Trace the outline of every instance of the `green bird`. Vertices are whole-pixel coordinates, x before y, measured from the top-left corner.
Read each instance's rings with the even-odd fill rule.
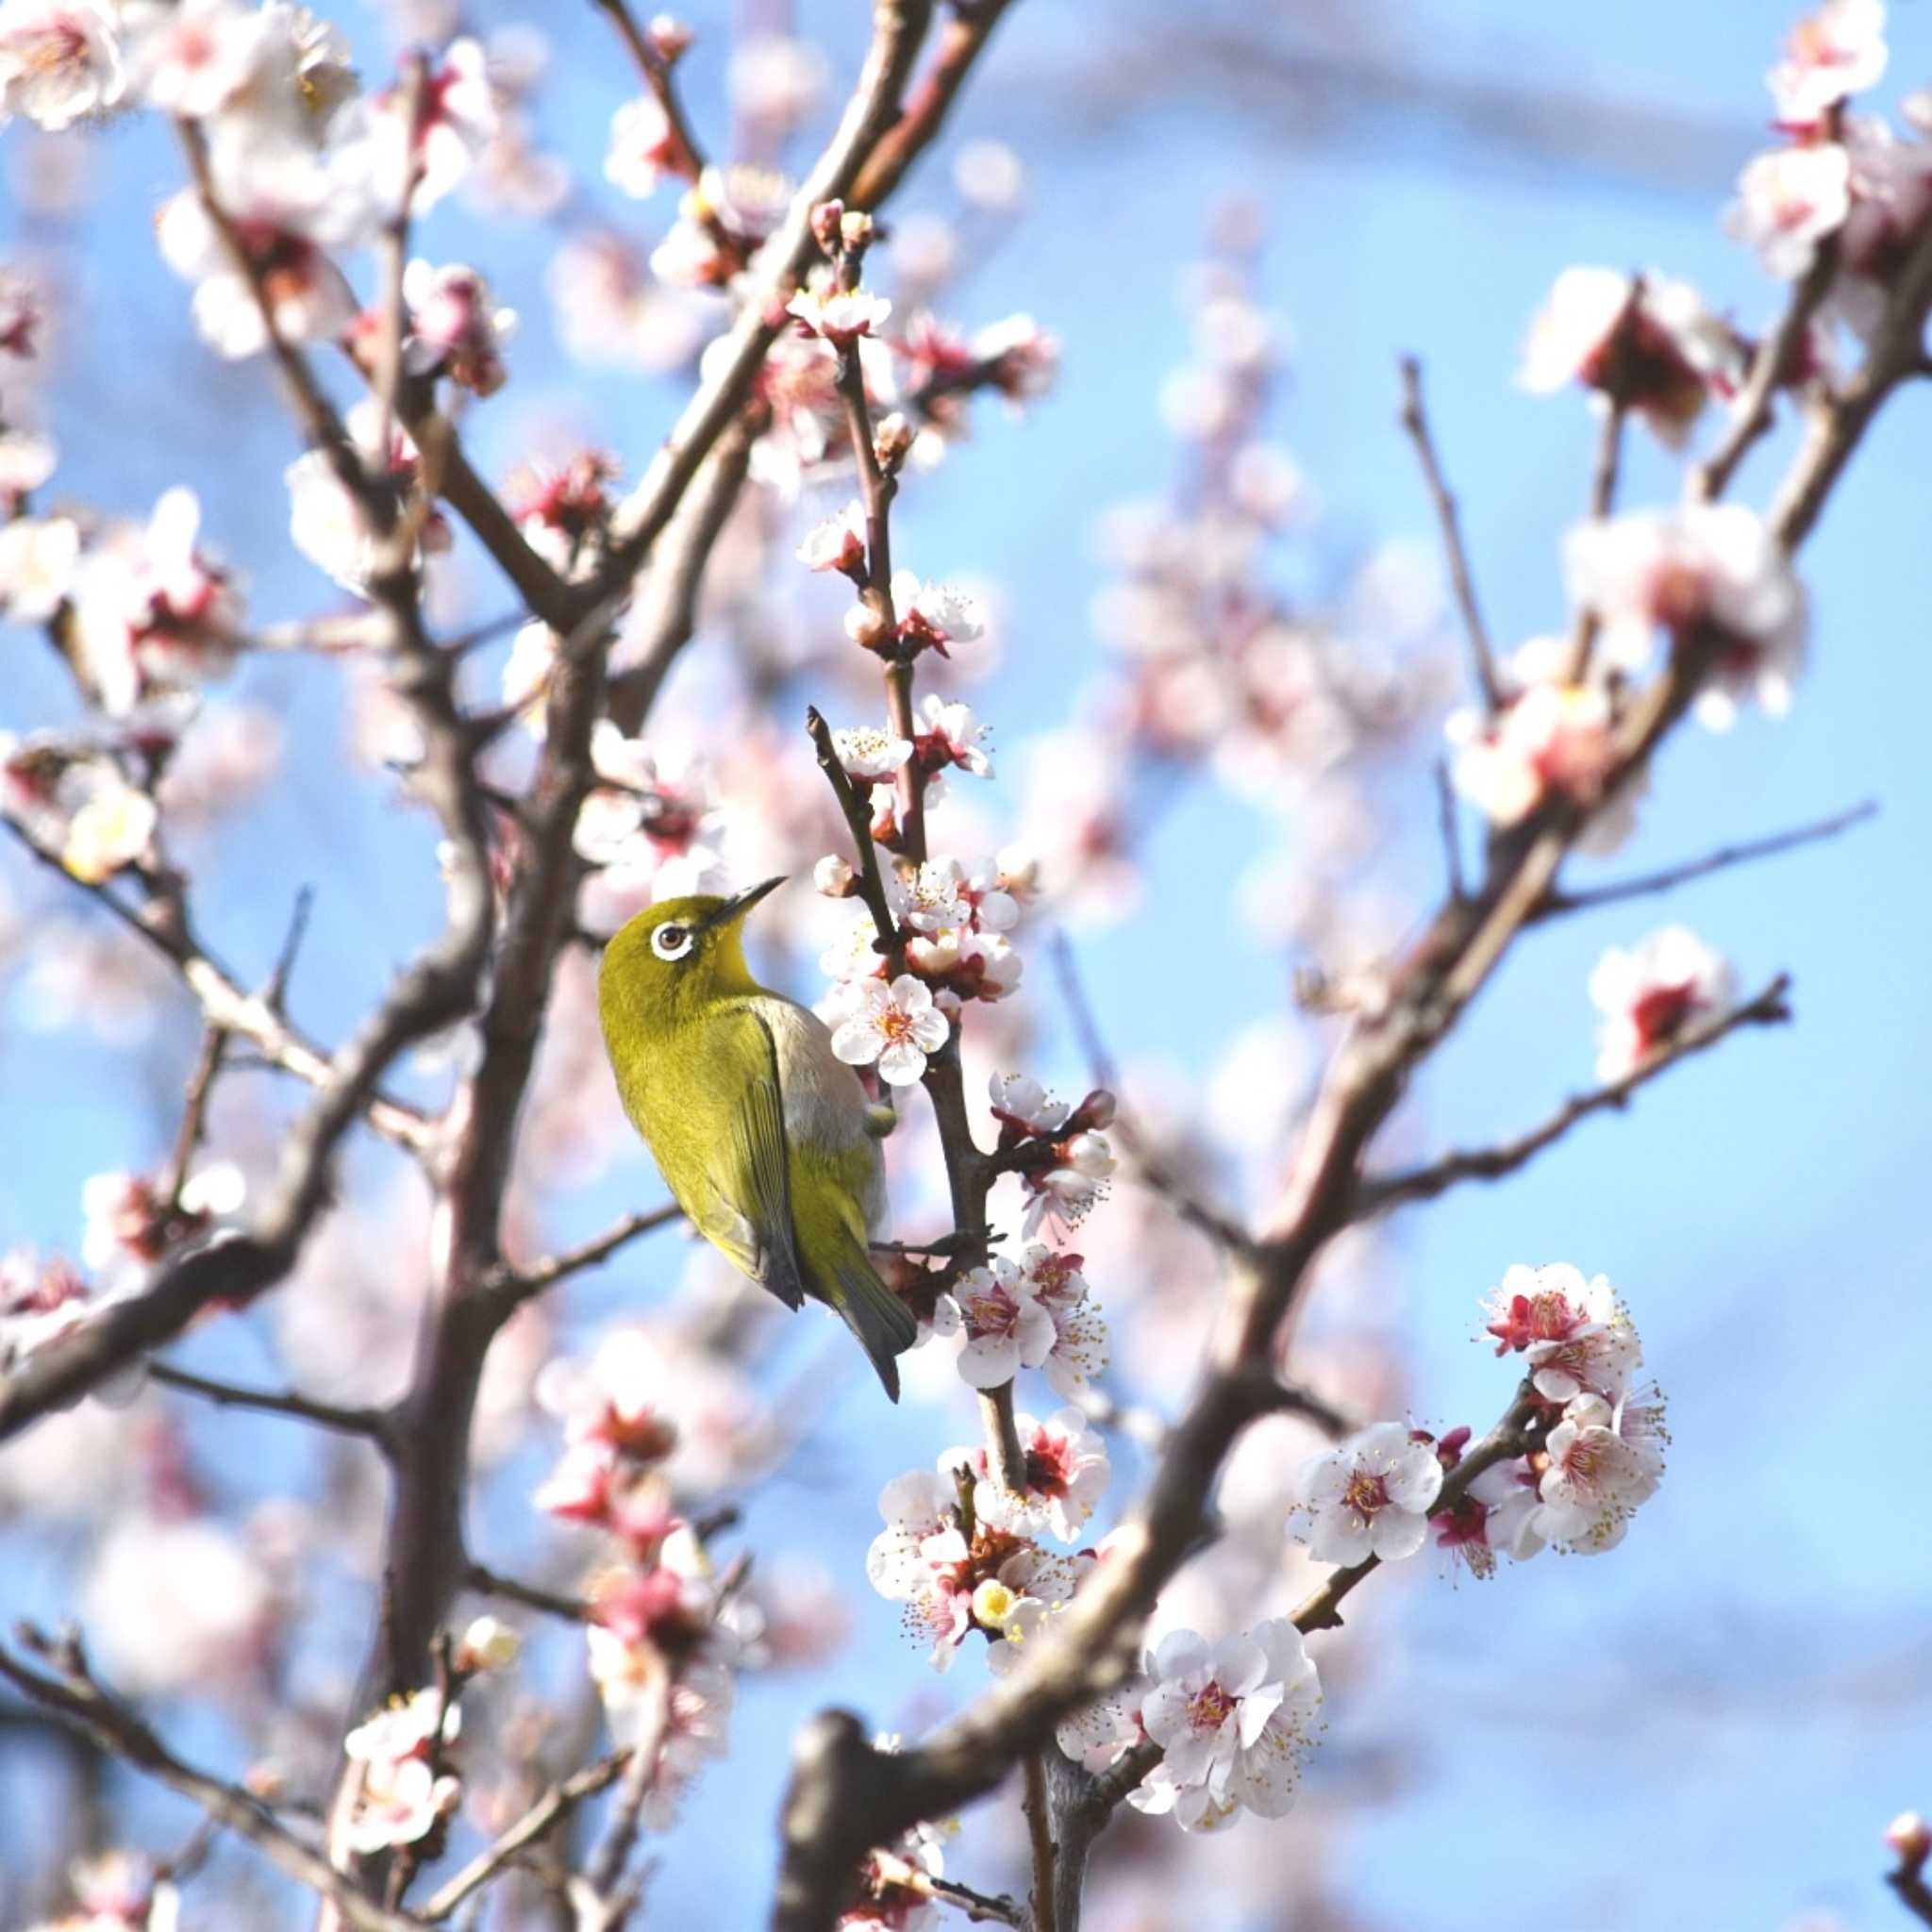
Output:
[[[807,1296],[826,1304],[852,1327],[893,1402],[900,1391],[895,1357],[916,1339],[915,1316],[882,1281],[869,1259],[868,1240],[883,1223],[886,1203],[883,1163],[865,1091],[854,1070],[834,1057],[829,1030],[815,1014],[755,981],[745,964],[741,929],[745,914],[783,879],[774,877],[731,899],[702,895],[665,900],[634,916],[605,946],[598,979],[602,1032],[625,1112],[650,1149],[674,1197],[695,1228],[744,1273],[796,1310]]]

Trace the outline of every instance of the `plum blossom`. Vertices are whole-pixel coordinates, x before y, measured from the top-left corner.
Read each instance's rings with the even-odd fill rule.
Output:
[[[261,62],[273,15],[267,8],[244,8],[233,0],[179,0],[179,5],[147,2],[125,8],[130,90],[143,102],[164,112],[191,119],[206,119],[225,109],[254,78]]]
[[[57,1919],[38,1923],[28,1932],[175,1932],[179,1924],[180,1891],[149,1858],[121,1849],[75,1863],[70,1874],[76,1910]]]
[[[1661,1406],[1653,1398],[1622,1396],[1614,1404],[1593,1391],[1574,1396],[1543,1442],[1546,1464],[1538,1488],[1541,1505],[1530,1524],[1536,1536],[1581,1554],[1598,1554],[1620,1543],[1637,1508],[1659,1488],[1668,1436],[1663,1427]]]
[[[837,1922],[838,1932],[924,1932],[938,1922],[932,1882],[944,1874],[941,1832],[930,1825],[919,1824],[907,1832],[891,1847],[878,1847],[868,1852],[858,1868],[855,1895]],[[874,1747],[883,1751],[896,1748],[897,1739],[879,1737]]]
[[[1670,1044],[1690,1024],[1724,1012],[1734,1001],[1737,982],[1730,963],[1680,925],[1656,931],[1632,949],[1607,949],[1590,977],[1589,995],[1603,1016],[1596,1073],[1606,1083],[1625,1079],[1657,1052]]]
[[[419,111],[412,116],[409,90],[399,84],[348,103],[329,128],[330,163],[344,200],[357,200],[386,216],[400,207],[407,190],[412,213],[423,214],[459,184],[497,133],[500,115],[481,43],[466,36],[452,42],[441,58],[427,65]]]
[[[1666,444],[1679,445],[1713,390],[1728,395],[1745,374],[1745,349],[1734,331],[1710,312],[1690,284],[1651,274],[1637,278],[1606,267],[1572,266],[1561,273],[1531,325],[1518,375],[1519,385],[1532,393],[1550,394],[1575,382],[1639,412]]]
[[[984,632],[984,618],[978,600],[944,583],[924,582],[913,572],[894,572],[891,588],[901,641],[915,646],[934,648],[945,657],[948,643],[974,641]]]
[[[342,335],[356,319],[358,306],[346,277],[325,250],[327,180],[318,170],[251,173],[225,195],[226,213],[246,266],[239,262],[195,189],[182,190],[164,204],[157,219],[157,238],[162,258],[175,274],[195,285],[192,309],[198,333],[220,356],[236,360],[260,353],[270,341],[264,305],[278,335],[286,341],[328,341]]]
[[[1164,1755],[1128,1801],[1145,1813],[1173,1814],[1184,1830],[1209,1829],[1226,1823],[1242,1807],[1267,1818],[1282,1817],[1292,1806],[1302,1759],[1318,1726],[1321,1690],[1318,1672],[1292,1623],[1272,1618],[1247,1635],[1229,1638],[1211,1647],[1191,1630],[1172,1631],[1147,1658],[1149,1684],[1141,1706],[1141,1724]]]
[[[1104,1319],[1090,1298],[1088,1282],[1081,1271],[1082,1256],[1031,1241],[1022,1252],[1019,1262],[1023,1285],[1028,1286],[1054,1324],[1054,1342],[1041,1367],[1051,1388],[1065,1400],[1073,1401],[1108,1363],[1108,1331]]]
[[[1139,1714],[1148,1686],[1137,1676],[1111,1693],[1076,1711],[1058,1725],[1055,1738],[1061,1751],[1095,1776],[1116,1764],[1126,1752],[1147,1739]]]
[[[140,537],[106,545],[83,558],[72,585],[77,651],[98,702],[112,714],[125,716],[156,686],[192,685],[227,672],[242,643],[243,604],[234,574],[199,545],[200,507],[192,491],[178,486],[163,493]]]
[[[187,1242],[203,1238],[220,1219],[239,1211],[245,1191],[245,1177],[232,1162],[212,1163],[185,1177],[174,1200],[163,1200],[149,1176],[121,1172],[95,1174],[83,1186],[82,1202],[86,1224],[81,1251],[84,1263],[99,1274],[127,1264],[145,1269]]]
[[[838,730],[832,734],[835,751],[844,771],[857,781],[874,781],[892,777],[904,765],[914,750],[911,742],[875,725]]]
[[[1484,1331],[1496,1339],[1496,1354],[1522,1353],[1535,1391],[1546,1402],[1561,1404],[1587,1391],[1615,1400],[1622,1396],[1641,1359],[1641,1344],[1627,1312],[1604,1275],[1588,1280],[1570,1264],[1513,1265],[1482,1305],[1490,1319]]]
[[[993,1256],[987,1266],[970,1271],[945,1299],[956,1312],[941,1332],[961,1329],[967,1339],[957,1361],[961,1379],[975,1389],[989,1389],[1012,1380],[1020,1369],[1039,1367],[1055,1345],[1055,1322],[1019,1269],[1005,1257]]]
[[[922,768],[932,774],[955,765],[974,775],[991,779],[993,775],[993,764],[983,745],[989,728],[977,722],[971,708],[962,703],[949,702],[933,692],[923,699],[913,744]]]
[[[408,262],[402,281],[408,324],[404,344],[405,368],[413,375],[442,375],[479,396],[492,395],[507,380],[501,348],[516,326],[516,312],[496,305],[486,278],[471,268],[458,264],[439,269],[419,258]]]
[[[667,175],[676,173],[681,146],[668,116],[655,94],[647,92],[624,104],[613,114],[604,171],[606,177],[625,193],[640,199],[648,198]]]
[[[361,1777],[346,1836],[350,1848],[363,1857],[421,1842],[437,1833],[460,1804],[461,1787],[458,1778],[445,1768],[449,1749],[460,1730],[460,1707],[439,1690],[426,1688],[396,1701],[351,1731],[342,1742],[345,1756],[361,1766]]]
[[[1812,135],[1822,129],[1829,110],[1850,95],[1872,88],[1883,75],[1888,60],[1883,0],[1824,0],[1824,4],[1798,23],[1788,38],[1785,57],[1767,77],[1781,127],[1793,134]]]
[[[523,1638],[514,1627],[488,1613],[473,1620],[464,1629],[453,1655],[454,1669],[460,1674],[473,1674],[501,1672],[511,1667],[522,1653]]]
[[[73,804],[60,854],[61,863],[73,876],[88,884],[101,884],[124,867],[142,861],[150,851],[159,817],[152,796],[128,783],[112,762],[91,758],[71,768],[61,789]]]
[[[846,291],[827,285],[801,290],[787,303],[787,310],[808,333],[821,338],[836,348],[847,347],[861,338],[875,335],[891,312],[891,302],[862,289]]]
[[[865,516],[862,505],[855,500],[839,513],[815,525],[799,545],[795,553],[798,559],[814,573],[836,572],[855,576],[863,570],[866,557]]]
[[[309,450],[283,472],[291,501],[290,536],[299,550],[342,587],[363,595],[377,560],[377,535],[359,498],[341,482],[326,451]],[[400,491],[412,489],[420,470],[420,455],[412,439],[399,424],[391,424],[388,471],[392,486]],[[373,454],[379,431],[379,409],[374,397],[365,397],[349,411],[344,423],[357,450]],[[435,553],[449,548],[451,534],[447,521],[439,509],[425,520],[418,549]]]
[[[113,8],[103,0],[0,0],[0,125],[18,112],[47,132],[58,132],[121,100],[125,82]]]
[[[1044,1627],[1056,1611],[1071,1601],[1082,1574],[1094,1561],[1091,1557],[1065,1557],[1025,1543],[991,1576],[982,1577],[973,1591],[971,1606],[974,1622],[988,1637],[987,1667],[995,1677],[1007,1674],[1019,1660],[1026,1642]]]
[[[1808,627],[1805,594],[1781,546],[1754,510],[1740,504],[1693,504],[1667,510],[1641,511],[1574,526],[1565,542],[1566,575],[1574,601],[1600,618],[1607,658],[1624,669],[1641,669],[1659,627],[1680,647],[1695,635],[1705,639],[1713,652],[1708,682],[1698,701],[1698,718],[1713,728],[1726,728],[1741,701],[1752,697],[1773,716],[1789,709],[1793,680],[1803,661]]]
[[[916,1084],[925,1074],[927,1057],[943,1048],[951,1031],[945,1016],[935,1008],[931,989],[912,974],[901,974],[888,986],[875,979],[846,981],[841,1019],[833,1033],[832,1045],[836,1057],[851,1066],[876,1064],[880,1077],[891,1086]]]
[[[42,1263],[31,1249],[18,1246],[0,1257],[0,1379],[35,1353],[87,1322],[97,1305],[86,1279],[63,1257],[57,1255]]]
[[[0,608],[18,623],[42,623],[52,616],[69,591],[82,550],[79,527],[70,517],[15,517],[0,527]]]
[[[1535,1526],[1541,1508],[1536,1474],[1520,1458],[1489,1466],[1468,1483],[1454,1504],[1438,1511],[1431,1519],[1437,1547],[1447,1550],[1475,1576],[1484,1580],[1493,1575],[1499,1552],[1523,1561],[1538,1553],[1545,1541]]]
[[[941,1457],[941,1467],[968,1466],[975,1475],[974,1507],[981,1520],[1024,1536],[1050,1534],[1070,1544],[1077,1540],[1110,1478],[1110,1465],[1103,1443],[1079,1409],[1068,1406],[1042,1422],[1024,1413],[1015,1417],[1015,1428],[1024,1461],[1019,1491],[1008,1491],[990,1477],[984,1447],[956,1450]]]
[[[608,486],[620,475],[617,458],[606,453],[584,449],[560,465],[532,463],[514,473],[505,493],[508,506],[526,541],[561,575],[574,578],[598,552],[610,512]]]
[[[1455,751],[1450,772],[1455,789],[1496,825],[1518,824],[1554,792],[1593,809],[1579,843],[1587,850],[1605,853],[1623,841],[1634,824],[1636,781],[1626,780],[1610,798],[1603,795],[1614,758],[1614,718],[1608,693],[1600,684],[1566,681],[1567,641],[1552,637],[1529,640],[1506,664],[1503,704],[1493,715],[1471,707],[1457,711],[1445,722],[1445,736]]]
[[[1346,1442],[1305,1464],[1298,1482],[1300,1502],[1290,1523],[1293,1535],[1307,1542],[1315,1560],[1353,1566],[1373,1556],[1386,1562],[1414,1555],[1426,1539],[1427,1515],[1441,1490],[1443,1472],[1432,1441],[1417,1439],[1402,1423],[1392,1421],[1373,1424]]]
[[[1834,141],[1766,151],[1749,162],[1739,178],[1737,199],[1725,214],[1726,228],[1738,239],[1756,249],[1767,273],[1781,279],[1795,279],[1808,268],[1820,240],[1843,226],[1852,206],[1851,160],[1844,146]]]

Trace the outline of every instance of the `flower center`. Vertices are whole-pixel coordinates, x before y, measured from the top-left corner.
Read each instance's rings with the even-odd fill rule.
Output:
[[[1217,1682],[1211,1681],[1193,1696],[1188,1707],[1188,1717],[1192,1727],[1198,1730],[1217,1730],[1236,1709],[1236,1700]]]
[[[1388,1506],[1390,1502],[1385,1477],[1358,1469],[1350,1478],[1342,1495],[1342,1501],[1347,1507],[1364,1516],[1371,1516]]]

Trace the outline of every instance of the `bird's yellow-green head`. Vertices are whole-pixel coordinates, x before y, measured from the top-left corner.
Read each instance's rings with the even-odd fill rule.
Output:
[[[634,916],[605,946],[599,974],[600,1017],[614,1052],[701,1017],[717,1001],[759,991],[744,961],[741,924],[751,908],[784,881],[782,876],[770,879],[736,896],[694,895],[658,902]]]

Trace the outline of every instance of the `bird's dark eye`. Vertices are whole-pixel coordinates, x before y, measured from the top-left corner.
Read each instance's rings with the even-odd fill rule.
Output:
[[[657,928],[652,935],[652,949],[660,959],[675,961],[684,957],[691,946],[693,936],[690,928],[680,924],[673,924]]]

